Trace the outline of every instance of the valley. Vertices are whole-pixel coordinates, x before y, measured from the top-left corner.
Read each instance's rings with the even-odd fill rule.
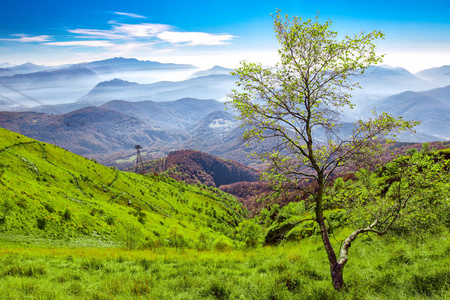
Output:
[[[446,297],[449,291],[448,266],[448,172],[432,178],[413,201],[423,199],[435,206],[427,206],[426,227],[419,217],[411,216],[418,239],[412,238],[412,233],[401,228],[389,235],[376,238],[367,235],[357,240],[351,252],[353,260],[346,268],[347,289],[337,292],[331,286],[318,226],[314,222],[311,195],[316,186],[308,180],[299,185],[300,190],[290,187],[277,188],[260,179],[267,165],[249,154],[267,152],[279,144],[280,139],[270,138],[249,145],[241,138],[245,130],[236,119],[237,112],[223,102],[236,79],[228,69],[217,66],[201,72],[191,65],[164,64],[118,58],[51,69],[30,64],[4,70],[0,79],[3,90],[0,115],[0,236],[2,254],[0,258],[0,298],[18,299],[26,295],[38,298],[63,299],[146,299],[350,299],[363,298],[392,299],[393,295],[401,295],[398,299],[422,299]],[[377,66],[359,79],[366,92],[355,93],[354,100],[357,105],[355,111],[343,111],[339,134],[344,139],[352,136],[357,118],[366,119],[372,105],[375,110],[422,121],[415,133],[402,134],[396,144],[385,144],[377,166],[370,173],[354,164],[337,171],[326,188],[325,216],[336,246],[344,241],[354,227],[352,210],[346,210],[333,201],[365,186],[380,199],[391,199],[399,174],[389,176],[380,171],[389,167],[392,159],[408,163],[413,156],[420,161],[430,157],[436,161],[435,167],[448,171],[448,122],[449,88],[442,85],[441,69],[427,70],[420,78],[402,69]],[[134,173],[136,157],[135,145],[142,145],[143,174]],[[166,76],[172,72],[180,81],[153,81],[150,74]],[[315,130],[314,135],[318,143],[328,139],[327,131]],[[379,86],[389,83],[391,87],[379,93]]]

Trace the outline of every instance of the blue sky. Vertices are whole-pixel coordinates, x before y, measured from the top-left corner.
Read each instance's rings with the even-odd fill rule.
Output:
[[[320,21],[333,20],[333,29],[343,34],[351,34],[379,29],[386,34],[385,40],[378,42],[378,52],[386,54],[385,63],[394,66],[402,66],[414,72],[426,68],[450,64],[450,0],[408,1],[386,0],[370,1],[306,1],[302,0],[266,1],[229,0],[225,1],[208,1],[100,0],[63,1],[59,0],[0,0],[0,62],[19,64],[30,61],[39,64],[56,65],[103,59],[120,56],[165,62],[188,63],[205,68],[217,65],[235,68],[242,59],[272,64],[277,60],[277,42],[273,31],[271,14],[278,8],[284,13],[299,16],[305,19],[312,18],[320,10]]]

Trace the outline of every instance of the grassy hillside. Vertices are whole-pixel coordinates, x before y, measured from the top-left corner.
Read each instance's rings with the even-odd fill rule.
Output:
[[[137,247],[165,245],[174,246],[202,247],[207,243],[211,244],[221,236],[225,242],[228,236],[233,236],[234,228],[244,216],[241,207],[234,198],[213,188],[207,188],[197,185],[189,185],[159,176],[147,176],[119,171],[101,165],[52,145],[33,140],[16,133],[0,128],[0,192],[2,196],[0,202],[0,239],[7,241],[31,241],[35,243],[41,239],[62,243],[84,243],[125,245],[131,248]]]
[[[252,220],[244,220],[242,209],[234,198],[214,188],[187,184],[160,176],[144,176],[108,168],[49,144],[42,143],[0,128],[0,299],[303,299],[450,299],[450,252],[448,218],[435,224],[434,229],[382,236],[367,235],[355,240],[349,253],[350,259],[344,272],[346,287],[339,293],[332,288],[326,255],[316,226],[307,220],[312,216],[305,202],[292,203],[283,207],[273,206]],[[351,226],[342,210],[330,209],[325,214],[332,228],[332,242],[337,248],[349,234]],[[276,236],[289,225],[295,225],[300,218],[306,221],[290,229],[278,246],[261,246],[263,240]],[[330,197],[337,192],[337,183],[326,192]],[[358,181],[346,180],[345,187],[358,186]],[[448,216],[448,210],[440,212],[439,216]]]

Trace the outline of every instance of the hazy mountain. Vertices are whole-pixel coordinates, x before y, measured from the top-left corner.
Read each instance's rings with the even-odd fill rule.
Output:
[[[194,66],[185,64],[162,63],[151,61],[143,61],[132,58],[127,58],[118,57],[99,61],[83,63],[78,65],[89,69],[95,72],[102,80],[100,81],[106,81],[118,78],[128,81],[134,81],[143,84],[147,84],[165,80],[182,80],[188,78],[189,75],[198,68]]]
[[[27,62],[27,63],[20,65],[9,67],[8,69],[12,71],[16,74],[25,74],[29,73],[42,71],[45,70],[52,69],[53,67],[42,66]]]
[[[219,146],[225,142],[229,134],[239,127],[239,122],[235,120],[233,115],[222,110],[220,111],[216,111],[211,113],[201,120],[187,128],[187,130],[193,137],[185,143],[186,148],[197,149],[202,149],[213,146]]]
[[[178,149],[192,149],[202,151],[228,159],[231,159],[248,165],[259,164],[259,160],[249,156],[252,151],[257,152],[267,150],[273,146],[273,142],[269,139],[259,143],[254,143],[250,146],[247,146],[245,141],[241,138],[245,128],[241,128],[238,121],[236,121],[233,115],[224,111],[217,111],[210,114],[198,122],[187,128],[187,132],[192,136],[190,138],[182,142]]]
[[[442,102],[447,105],[450,105],[450,85],[447,86],[433,89],[425,91],[422,91],[421,94],[424,94],[432,97]]]
[[[343,121],[348,122],[353,122],[361,118],[370,117],[373,110],[378,103],[383,99],[389,96],[406,91],[419,91],[434,87],[431,83],[420,78],[411,73],[404,68],[384,66],[370,66],[362,75],[356,75],[353,79],[354,82],[358,82],[362,88],[352,91],[353,96],[351,100],[357,106],[353,109],[346,108],[344,111]]]
[[[172,127],[185,128],[193,123],[198,121],[212,111],[224,109],[224,104],[215,100],[202,100],[190,98],[185,98],[174,101],[168,102],[155,102],[151,101],[131,102],[117,100],[111,101],[101,106],[102,107],[118,111],[131,116],[145,120],[150,124],[161,127]]]
[[[7,68],[0,68],[0,77],[7,76],[12,76],[16,74],[14,71]]]
[[[450,85],[450,65],[446,65],[440,67],[423,70],[415,74],[417,76],[431,82],[435,83],[435,86],[445,86]]]
[[[428,83],[425,81],[417,77],[405,69],[399,67],[377,66],[371,66],[361,75],[356,77],[357,80],[363,88],[362,92],[369,92],[379,94],[390,94],[407,90],[419,90],[428,87]]]
[[[213,75],[229,75],[232,70],[233,72],[233,69],[230,69],[215,65],[212,69],[198,71],[192,74],[191,77],[195,77]]]
[[[163,101],[169,101],[187,97],[201,99],[213,99],[220,100],[224,98],[234,85],[235,81],[234,77],[229,75],[209,75],[176,82],[170,81],[163,81],[150,84],[139,84],[118,79],[100,83],[84,96],[76,101],[86,103],[101,104],[113,100],[142,101],[142,100]]]
[[[15,66],[9,63],[0,63],[0,68],[7,68]]]
[[[421,125],[417,126],[417,130],[424,133],[448,139],[450,139],[450,86],[421,92],[405,92],[388,97],[379,102],[376,107],[378,112],[387,112],[393,115],[400,116],[407,120],[414,120],[421,121]]]
[[[157,151],[167,151],[176,144],[180,144],[192,136],[183,129],[203,118],[209,113],[218,109],[224,109],[223,103],[213,100],[202,100],[186,98],[171,102],[160,102],[156,103],[151,101],[137,102],[113,101],[100,107],[87,107],[63,114],[53,115],[45,113],[27,112],[0,112],[0,126],[46,142],[51,142],[79,154],[96,154],[133,149],[135,144],[141,144],[144,148],[152,147]]]
[[[80,67],[70,67],[55,70],[35,72],[26,74],[18,74],[11,76],[6,76],[0,77],[0,90],[3,95],[19,102],[27,106],[35,106],[43,103],[47,104],[58,104],[72,102],[84,94],[88,90],[92,88],[100,80],[95,73],[88,69]]]
[[[80,154],[103,153],[118,151],[125,149],[133,149],[135,144],[146,146],[152,145],[157,146],[160,141],[164,144],[182,141],[188,138],[188,134],[179,129],[174,131],[166,128],[154,128],[145,121],[110,109],[99,107],[88,107],[66,114],[56,115],[28,112],[0,112],[0,126],[8,129],[45,142],[54,143],[75,153]]]
[[[192,65],[184,64],[162,63],[157,62],[153,61],[141,61],[134,58],[129,58],[117,57],[113,58],[104,60],[85,63],[79,64],[81,66],[90,69],[98,74],[109,73],[118,73],[122,72],[143,71],[154,70],[171,69],[192,69],[197,68]]]

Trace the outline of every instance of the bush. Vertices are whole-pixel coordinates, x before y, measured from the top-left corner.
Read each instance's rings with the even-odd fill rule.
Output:
[[[179,231],[177,227],[174,227],[170,230],[169,235],[169,246],[179,248],[183,248],[188,246],[188,242],[187,241],[184,237]]]
[[[37,221],[37,227],[41,230],[43,230],[45,228],[46,224],[46,219],[42,218],[38,218]]]
[[[109,225],[114,225],[115,223],[115,218],[111,216],[107,216],[109,217],[106,217],[105,222]]]
[[[8,197],[2,201],[0,205],[0,209],[2,216],[0,216],[1,219],[5,220],[9,212],[14,208],[14,204],[16,204],[11,200],[12,199]]]
[[[72,215],[71,211],[67,208],[66,209],[62,216],[64,220],[68,221],[69,220],[71,219]]]
[[[248,220],[244,220],[244,221],[240,223],[237,229],[236,239],[245,243],[246,247],[251,248],[255,248],[263,243],[263,238],[261,226],[253,222]]]
[[[233,243],[227,238],[223,236],[221,236],[216,239],[213,242],[212,246],[215,250],[223,252],[232,250],[234,247]]]

